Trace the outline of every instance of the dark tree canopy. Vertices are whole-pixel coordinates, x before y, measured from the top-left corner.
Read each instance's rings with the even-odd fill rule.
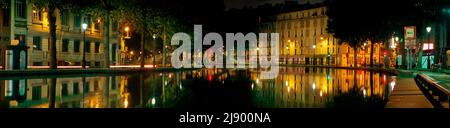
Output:
[[[327,0],[328,9],[327,14],[330,18],[328,26],[328,31],[329,31],[342,42],[346,42],[353,46],[356,46],[360,43],[367,40],[376,41],[374,42],[384,41],[390,37],[395,33],[402,34],[404,26],[421,24],[425,15],[422,0],[346,0]]]

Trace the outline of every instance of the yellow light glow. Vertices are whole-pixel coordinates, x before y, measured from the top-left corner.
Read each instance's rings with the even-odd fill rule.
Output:
[[[124,31],[125,30],[127,33],[129,31],[129,27],[125,27]]]
[[[127,99],[125,99],[124,103],[124,107],[127,108],[128,108],[128,104],[129,104]]]

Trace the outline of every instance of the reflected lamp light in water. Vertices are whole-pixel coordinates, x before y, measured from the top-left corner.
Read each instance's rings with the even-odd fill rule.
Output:
[[[394,90],[395,82],[396,81],[391,81],[390,85],[391,87],[391,91]]]
[[[155,105],[156,103],[156,99],[153,97],[151,101],[152,105]]]
[[[315,82],[313,82],[312,87],[312,88],[314,91],[316,87]]]

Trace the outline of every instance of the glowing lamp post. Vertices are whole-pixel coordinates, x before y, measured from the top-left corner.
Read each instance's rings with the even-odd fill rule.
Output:
[[[85,69],[86,67],[86,60],[85,55],[86,57],[85,53],[86,55],[86,34],[87,26],[89,26],[85,23],[82,24],[83,36],[83,46],[82,61],[82,68]]]
[[[428,52],[426,53],[428,53],[427,68],[430,69],[431,65],[430,67],[431,61],[430,63],[431,59],[430,60],[431,53],[430,44],[431,44],[429,36],[429,32],[430,33],[432,28],[429,26],[427,27],[426,28],[427,34],[427,38],[428,42],[427,40],[428,44],[427,42],[427,48]]]

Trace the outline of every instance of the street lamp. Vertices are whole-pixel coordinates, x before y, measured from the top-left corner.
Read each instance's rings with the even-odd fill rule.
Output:
[[[85,48],[86,50],[86,44],[85,46],[86,42],[86,36],[85,32],[86,34],[87,24],[85,23],[82,24],[83,36],[83,46],[82,61],[82,68],[85,69],[86,67],[86,62],[85,55],[86,57],[85,53],[86,54]]]
[[[427,50],[430,50],[426,53],[428,53],[428,59],[427,64],[428,62],[427,67],[429,70],[431,66],[430,67],[431,61],[430,63],[431,59],[430,60],[431,52],[430,47],[431,41],[430,43],[429,33],[430,33],[432,28],[429,26],[427,27],[426,27],[428,44],[427,46]]]

